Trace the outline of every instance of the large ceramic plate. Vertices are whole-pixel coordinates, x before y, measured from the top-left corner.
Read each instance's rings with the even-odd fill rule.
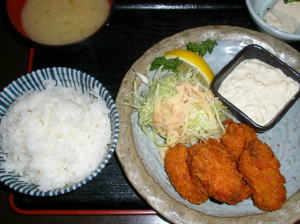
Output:
[[[160,56],[166,51],[177,48],[183,48],[187,42],[200,42],[209,38],[216,40],[220,43],[212,55],[208,55],[206,59],[213,68],[214,72],[218,72],[240,49],[249,44],[258,44],[265,48],[295,69],[300,71],[300,56],[298,52],[286,44],[265,34],[241,28],[224,26],[210,26],[197,28],[184,31],[161,41],[152,47],[140,58],[134,63],[123,79],[116,101],[120,116],[120,137],[117,149],[117,154],[128,178],[134,187],[155,210],[171,221],[177,223],[253,223],[258,222],[265,223],[293,223],[300,218],[300,194],[299,190],[300,184],[300,164],[299,117],[300,103],[298,101],[279,124],[269,132],[259,136],[262,140],[270,145],[282,164],[281,170],[287,181],[287,195],[289,199],[284,205],[282,209],[274,212],[263,212],[257,209],[249,199],[235,206],[223,204],[219,205],[212,202],[207,202],[201,205],[194,205],[184,200],[175,192],[166,175],[158,153],[154,146],[147,139],[135,124],[135,116],[131,108],[124,105],[124,101],[132,101],[131,94],[134,77],[132,69],[145,74],[148,65],[155,57]]]

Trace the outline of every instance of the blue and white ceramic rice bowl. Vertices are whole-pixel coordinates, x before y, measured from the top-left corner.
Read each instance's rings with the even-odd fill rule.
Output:
[[[54,190],[44,191],[39,190],[37,186],[25,180],[21,176],[17,175],[13,172],[7,172],[4,167],[7,156],[0,147],[0,181],[10,188],[15,190],[21,193],[33,196],[54,196],[64,194],[80,187],[98,175],[106,165],[113,154],[117,144],[119,129],[119,116],[113,99],[104,86],[97,80],[93,77],[83,72],[74,69],[62,67],[53,67],[34,71],[21,77],[14,81],[3,90],[0,94],[0,118],[1,120],[10,106],[16,99],[19,96],[26,92],[45,89],[45,80],[54,80],[57,86],[71,87],[82,93],[92,93],[99,95],[105,103],[109,111],[109,116],[111,127],[111,141],[107,148],[106,154],[102,161],[100,161],[98,166],[91,174],[75,184]]]

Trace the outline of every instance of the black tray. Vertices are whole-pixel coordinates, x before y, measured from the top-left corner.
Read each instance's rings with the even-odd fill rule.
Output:
[[[115,98],[123,77],[134,62],[151,46],[164,38],[186,29],[202,26],[213,25],[225,25],[238,26],[251,29],[257,29],[247,11],[245,2],[240,0],[212,0],[176,1],[116,0],[109,24],[101,31],[101,35],[87,49],[67,54],[48,52],[44,50],[35,49],[35,56],[33,62],[33,70],[46,67],[61,66],[76,68],[94,76],[107,87],[111,94]],[[151,210],[150,206],[140,197],[127,180],[115,154],[110,162],[100,175],[87,184],[75,191],[61,196],[49,198],[38,198],[30,197],[19,194],[14,194],[12,202],[14,207],[23,210],[102,210]],[[299,50],[299,41],[290,44]]]

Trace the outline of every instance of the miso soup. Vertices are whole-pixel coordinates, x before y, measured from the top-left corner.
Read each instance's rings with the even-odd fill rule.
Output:
[[[85,38],[97,31],[100,26],[104,24],[109,14],[110,6],[109,0],[27,0],[24,5],[22,12],[21,18],[23,29],[31,40],[44,44],[51,45],[62,45],[76,42]]]

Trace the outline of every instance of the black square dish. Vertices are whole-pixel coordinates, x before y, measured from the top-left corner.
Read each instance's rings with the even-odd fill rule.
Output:
[[[300,73],[299,73],[266,50],[260,46],[256,45],[248,45],[235,56],[216,76],[211,84],[211,89],[213,93],[217,96],[241,122],[246,123],[255,129],[256,132],[263,132],[267,130],[272,128],[285,114],[297,100],[300,95],[299,88],[296,93],[285,105],[266,125],[262,125],[258,124],[250,118],[248,116],[229,101],[223,97],[219,90],[222,83],[233,70],[242,62],[247,59],[257,59],[273,67],[278,68],[287,76],[291,78],[300,84]]]

